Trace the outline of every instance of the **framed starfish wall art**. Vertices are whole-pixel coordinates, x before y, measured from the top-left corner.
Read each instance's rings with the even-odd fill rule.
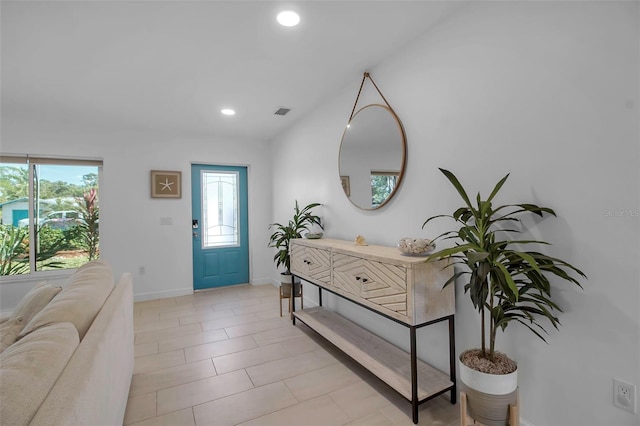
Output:
[[[181,198],[181,171],[173,171],[151,170],[151,198]]]

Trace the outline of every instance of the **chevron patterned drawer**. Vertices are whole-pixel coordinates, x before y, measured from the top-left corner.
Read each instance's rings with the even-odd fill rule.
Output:
[[[347,293],[367,301],[381,308],[406,316],[407,312],[407,271],[405,267],[360,258],[334,252],[333,262],[334,268],[334,286]]]
[[[363,267],[364,259],[338,253],[333,253],[333,281],[334,287],[358,298],[360,297],[360,280],[364,271]],[[355,280],[357,276],[359,279]]]
[[[299,276],[304,279],[314,282],[321,283],[328,286],[331,282],[330,251],[326,250],[298,245],[293,244],[291,248],[291,267],[292,273]]]

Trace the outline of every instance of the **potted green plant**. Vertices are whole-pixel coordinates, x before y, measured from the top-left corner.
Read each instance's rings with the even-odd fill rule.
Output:
[[[310,227],[316,225],[324,230],[320,217],[312,213],[312,209],[320,205],[320,203],[311,203],[300,210],[297,200],[295,200],[294,214],[293,218],[289,220],[287,224],[273,223],[268,228],[274,231],[270,237],[268,246],[278,249],[273,259],[277,267],[284,266],[285,271],[281,273],[281,283],[285,286],[291,286],[293,279],[290,269],[290,241],[295,238],[301,238],[303,230],[309,231]],[[294,294],[300,294],[297,289]]]
[[[570,275],[574,273],[586,279],[584,272],[562,260],[534,250],[523,250],[523,247],[549,245],[546,241],[510,239],[505,237],[525,231],[519,216],[533,214],[541,217],[545,214],[557,216],[552,209],[532,204],[511,204],[495,206],[491,203],[508,178],[509,173],[499,181],[486,200],[478,193],[474,205],[455,175],[448,170],[440,169],[457,191],[465,204],[451,214],[437,215],[429,218],[423,223],[423,228],[434,219],[444,217],[452,219],[458,224],[455,229],[443,233],[434,239],[454,240],[456,245],[432,253],[427,259],[448,259],[448,267],[457,266],[452,277],[443,286],[451,285],[457,280],[464,285],[465,294],[469,294],[472,303],[480,316],[481,348],[464,351],[460,356],[459,361],[461,382],[468,398],[475,394],[477,399],[490,401],[487,406],[469,400],[468,410],[474,419],[486,425],[504,425],[508,417],[509,403],[513,404],[517,395],[517,364],[506,355],[496,351],[496,339],[498,331],[504,331],[513,320],[522,324],[543,341],[546,331],[540,320],[546,320],[557,329],[560,323],[553,311],[562,311],[551,298],[552,283],[550,277],[581,286],[577,279]],[[496,395],[491,400],[489,395]]]

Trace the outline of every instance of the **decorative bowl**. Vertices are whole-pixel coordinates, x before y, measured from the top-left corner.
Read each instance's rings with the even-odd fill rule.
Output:
[[[430,240],[421,238],[401,238],[397,246],[400,252],[405,255],[414,256],[425,256],[435,249],[435,243]]]
[[[306,234],[305,233],[305,238],[310,239],[319,239],[323,237],[323,233],[321,232],[310,232]]]

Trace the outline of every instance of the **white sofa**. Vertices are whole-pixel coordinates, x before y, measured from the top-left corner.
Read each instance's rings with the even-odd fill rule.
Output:
[[[132,278],[130,274],[123,274],[115,286],[110,267],[104,261],[92,261],[78,269],[63,288],[57,291],[51,300],[27,322],[18,315],[24,310],[24,303],[18,306],[14,315],[1,325],[5,332],[1,339],[6,347],[16,329],[21,328],[15,339],[0,355],[0,425],[122,425],[133,371],[134,353]]]

